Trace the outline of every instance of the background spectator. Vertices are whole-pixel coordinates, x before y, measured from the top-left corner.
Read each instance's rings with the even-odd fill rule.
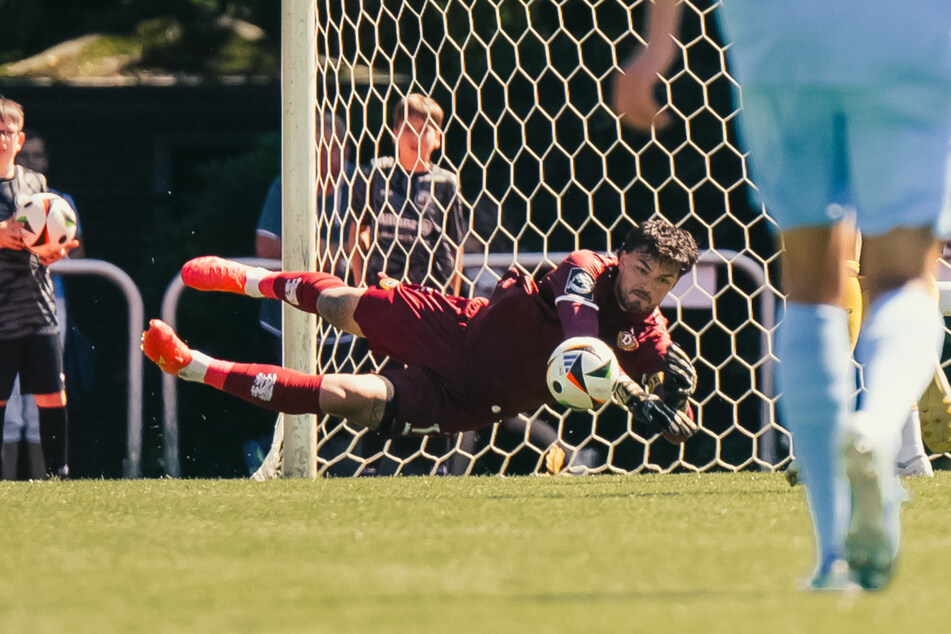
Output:
[[[354,281],[374,285],[386,277],[431,287],[458,295],[461,289],[464,242],[470,221],[461,197],[456,173],[434,164],[433,156],[442,146],[443,109],[431,97],[418,93],[410,93],[395,106],[391,118],[395,144],[395,157],[379,157],[355,172],[348,199],[350,219],[347,235]],[[438,458],[449,452],[449,439],[435,437],[427,440],[409,439],[392,439],[391,450],[408,456],[419,451],[421,442],[426,442],[425,451]],[[364,456],[369,457],[383,450],[384,439],[370,436],[364,440]]]
[[[22,392],[34,395],[39,411],[39,428],[46,469],[49,475],[63,477],[68,476],[66,395],[63,372],[63,352],[52,284],[48,267],[78,245],[76,239],[63,246],[55,244],[31,251],[26,249],[18,224],[13,219],[19,200],[34,193],[48,191],[45,176],[13,162],[25,143],[24,112],[21,105],[9,99],[0,98],[0,193],[0,283],[8,300],[0,304],[0,412],[5,417],[6,404],[18,373]]]

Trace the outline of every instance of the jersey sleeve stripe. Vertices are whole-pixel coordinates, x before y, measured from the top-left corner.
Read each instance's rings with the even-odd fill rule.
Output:
[[[569,302],[578,303],[591,308],[598,312],[599,308],[597,304],[590,300],[577,295],[565,294],[555,298],[554,302],[557,304],[560,302]]]

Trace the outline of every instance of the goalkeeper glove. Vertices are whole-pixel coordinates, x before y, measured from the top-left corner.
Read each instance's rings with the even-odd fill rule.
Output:
[[[688,355],[676,343],[671,343],[667,350],[666,367],[663,380],[664,402],[672,408],[678,410],[683,411],[687,410],[688,400],[697,388],[697,373]]]
[[[675,443],[682,442],[694,435],[698,430],[696,424],[683,412],[672,408],[663,402],[660,397],[648,393],[632,379],[623,373],[615,385],[614,392],[615,399],[630,411],[634,420],[645,427],[652,434],[662,434],[668,440]]]

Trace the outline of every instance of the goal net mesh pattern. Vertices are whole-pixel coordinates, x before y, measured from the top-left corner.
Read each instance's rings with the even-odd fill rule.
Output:
[[[686,0],[678,54],[657,95],[674,120],[668,128],[644,134],[623,127],[610,108],[611,77],[630,54],[642,46],[647,2],[494,0],[349,0],[317,4],[317,108],[345,120],[352,162],[362,164],[394,152],[390,114],[397,101],[411,91],[431,95],[446,112],[438,164],[457,173],[471,221],[466,243],[464,295],[485,295],[506,268],[518,265],[533,273],[556,264],[564,253],[580,248],[602,251],[616,249],[628,228],[657,214],[691,231],[704,251],[704,261],[663,306],[674,339],[694,358],[700,385],[692,403],[703,431],[681,447],[638,430],[624,410],[612,405],[593,413],[544,408],[485,429],[447,439],[385,440],[330,417],[319,421],[319,472],[331,475],[448,473],[463,474],[544,472],[564,451],[562,470],[574,473],[624,473],[644,471],[777,468],[789,461],[789,436],[776,420],[771,343],[779,294],[774,282],[777,254],[769,233],[771,221],[749,198],[752,187],[734,129],[737,111],[716,16],[717,3]],[[367,356],[362,345],[342,340],[322,347],[319,370],[375,370],[383,360]],[[326,240],[318,257],[319,266],[351,262],[347,245]],[[318,214],[318,233],[330,237],[334,222],[347,222],[352,209]],[[319,336],[337,335],[321,323]]]

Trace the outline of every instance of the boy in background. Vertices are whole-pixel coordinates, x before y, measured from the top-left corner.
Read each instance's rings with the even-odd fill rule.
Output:
[[[15,158],[25,143],[23,107],[16,102],[0,96],[0,293],[5,298],[0,303],[0,420],[4,417],[6,404],[18,374],[22,394],[33,394],[39,410],[39,424],[42,447],[48,475],[62,477],[68,476],[66,433],[67,428],[66,395],[63,371],[63,350],[60,340],[53,286],[48,267],[78,245],[76,239],[64,246],[51,245],[33,252],[27,249],[22,239],[21,227],[13,220],[19,201],[35,193],[49,191],[44,175],[15,164]]]
[[[347,252],[351,254],[351,271],[354,282],[374,286],[386,277],[398,282],[424,285],[452,295],[461,294],[463,246],[470,220],[461,199],[457,174],[434,164],[433,155],[442,145],[443,110],[434,99],[419,93],[410,93],[398,103],[391,114],[396,156],[377,158],[355,172],[349,194],[340,197],[348,205]],[[425,453],[439,458],[449,452],[449,438],[426,440]],[[363,454],[371,456],[382,451],[382,438],[364,440]],[[419,451],[419,440],[401,439],[392,442],[403,445],[396,450]],[[371,475],[373,468],[363,471]],[[440,463],[438,472],[445,471]]]
[[[352,220],[348,237],[352,256],[352,269],[355,281],[374,285],[384,276],[403,282],[420,284],[458,295],[461,287],[461,269],[464,241],[469,221],[462,204],[456,174],[433,163],[433,155],[442,145],[443,110],[432,98],[418,93],[411,93],[397,104],[391,116],[396,148],[395,157],[381,157],[360,168],[354,177],[349,199],[349,210]]]

